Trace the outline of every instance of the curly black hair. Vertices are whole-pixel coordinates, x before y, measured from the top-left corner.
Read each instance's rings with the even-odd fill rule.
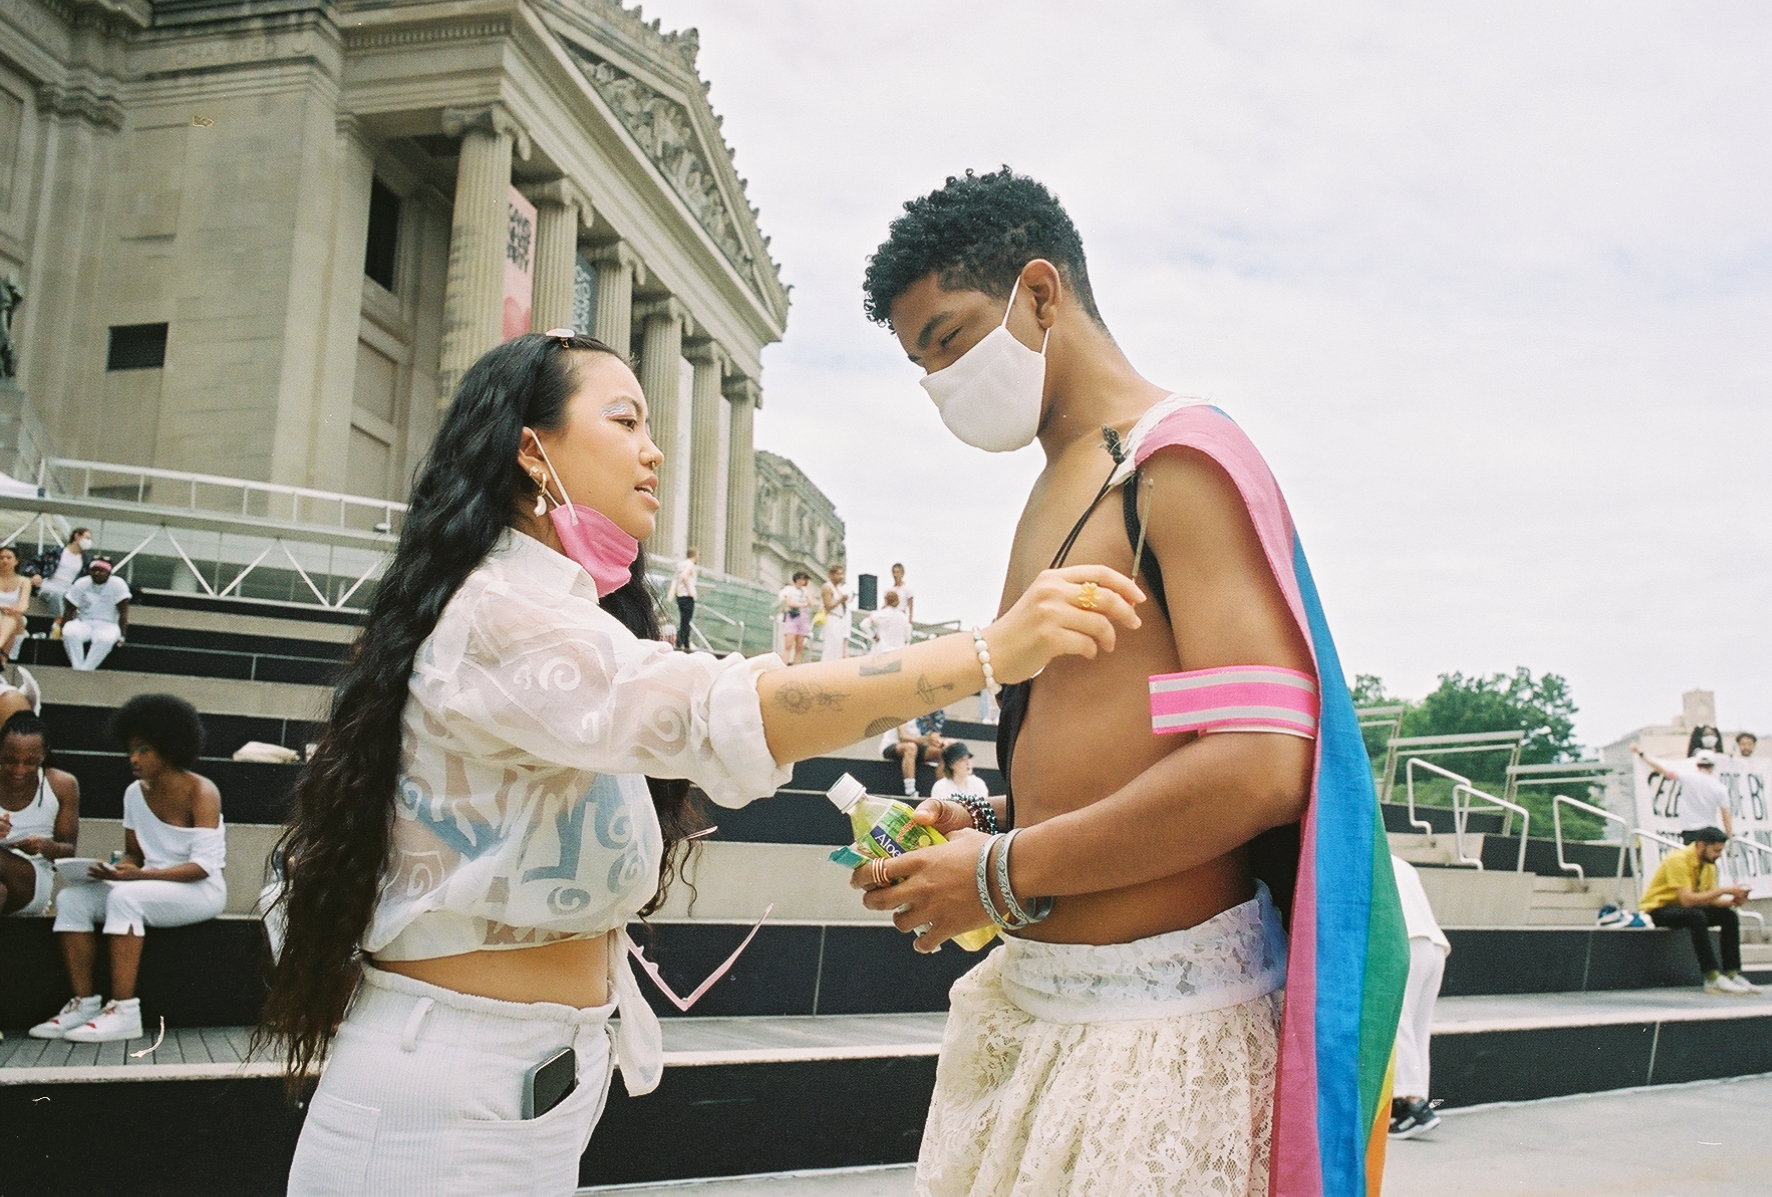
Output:
[[[162,758],[177,768],[187,769],[195,764],[204,746],[206,735],[202,719],[194,706],[182,698],[169,694],[141,694],[130,699],[110,718],[108,734],[126,748],[135,740],[145,742]]]
[[[904,204],[904,213],[890,224],[888,238],[869,260],[864,279],[864,310],[870,321],[889,326],[891,305],[916,283],[933,272],[944,290],[976,290],[1007,302],[1020,271],[1031,261],[1042,258],[1056,265],[1085,313],[1097,324],[1105,327],[1092,295],[1081,238],[1061,204],[1044,185],[1005,166],[998,171],[979,176],[969,169],[963,177],[950,176],[942,188]]]

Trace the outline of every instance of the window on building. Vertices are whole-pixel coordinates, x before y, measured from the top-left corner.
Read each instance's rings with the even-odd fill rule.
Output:
[[[107,371],[163,368],[164,364],[168,332],[168,323],[111,326],[107,364]]]
[[[391,292],[395,289],[395,271],[401,199],[379,179],[372,179],[364,273],[369,278]]]
[[[6,91],[0,89],[0,212],[9,211],[12,206],[21,148],[23,124],[23,101]]]

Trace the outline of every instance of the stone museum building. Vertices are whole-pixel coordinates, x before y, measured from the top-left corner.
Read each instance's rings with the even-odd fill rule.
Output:
[[[745,579],[757,577],[758,502],[752,419],[763,398],[759,351],[782,336],[789,302],[696,67],[696,32],[669,33],[612,0],[0,0],[0,273],[23,295],[13,316],[16,385],[51,456],[212,474],[400,501],[456,381],[479,354],[514,333],[572,325],[632,354],[653,412],[653,433],[667,455],[653,553],[671,558],[695,544],[705,567]],[[820,494],[819,520],[767,532],[775,553],[804,552],[817,571],[841,551],[842,526]]]

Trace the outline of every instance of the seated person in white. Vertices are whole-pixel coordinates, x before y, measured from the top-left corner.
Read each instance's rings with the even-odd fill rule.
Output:
[[[64,599],[64,611],[57,621],[62,630],[62,641],[72,667],[78,670],[96,670],[112,649],[125,638],[131,592],[126,582],[113,574],[111,563],[102,557],[90,562],[89,572],[70,587]]]
[[[974,773],[972,754],[965,742],[953,741],[942,750],[940,770],[942,775],[935,783],[931,792],[931,799],[958,800],[961,795],[987,800],[990,796],[986,783]]]
[[[225,837],[218,790],[210,780],[190,771],[201,750],[205,731],[196,709],[173,695],[149,694],[129,699],[112,720],[111,733],[128,748],[131,768],[137,779],[124,796],[125,853],[117,865],[94,864],[89,882],[69,886],[58,895],[55,926],[74,995],[57,1016],[30,1029],[34,1037],[93,1043],[141,1037],[141,1012],[135,991],[146,926],[182,926],[214,918],[225,908]],[[102,1006],[92,976],[98,938],[93,927],[101,923],[109,948],[112,1001]]]
[[[37,579],[18,573],[20,561],[18,550],[10,545],[0,546],[0,668],[4,667],[16,653],[18,646],[26,637],[26,615]]]
[[[872,653],[885,653],[904,648],[910,643],[912,629],[910,619],[900,606],[898,592],[888,589],[883,600],[885,606],[861,619],[861,626],[873,639]]]
[[[11,716],[0,728],[0,914],[26,917],[42,915],[49,906],[54,880],[54,860],[75,855],[79,820],[79,785],[71,774],[45,766],[50,744],[47,726],[33,714],[25,712]]]
[[[951,742],[935,730],[922,732],[917,721],[912,720],[884,733],[880,742],[883,759],[900,762],[905,796],[914,798],[917,794],[915,776],[919,759],[940,765],[943,751]]]
[[[62,610],[62,601],[67,591],[77,579],[85,574],[87,556],[93,550],[93,539],[89,528],[74,528],[66,545],[47,549],[23,568],[23,572],[39,578],[39,594],[51,612],[59,615]]]

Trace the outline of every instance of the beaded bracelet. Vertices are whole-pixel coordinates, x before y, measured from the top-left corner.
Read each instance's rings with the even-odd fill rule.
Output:
[[[1023,908],[1016,898],[1010,885],[1009,866],[1009,857],[1013,841],[1022,829],[1017,827],[1005,834],[997,856],[996,867],[998,886],[1006,905],[1009,918],[1014,924],[1013,929],[1019,929],[1043,921],[1052,912],[1054,901],[1049,897],[1032,899],[1032,913]]]
[[[970,813],[974,829],[992,835],[998,834],[999,828],[994,810],[987,799],[971,794],[955,794],[950,800],[959,804]]]
[[[972,630],[975,651],[983,672],[985,688],[992,698],[996,697],[1002,687],[995,679],[988,645],[980,629],[975,626]]]

